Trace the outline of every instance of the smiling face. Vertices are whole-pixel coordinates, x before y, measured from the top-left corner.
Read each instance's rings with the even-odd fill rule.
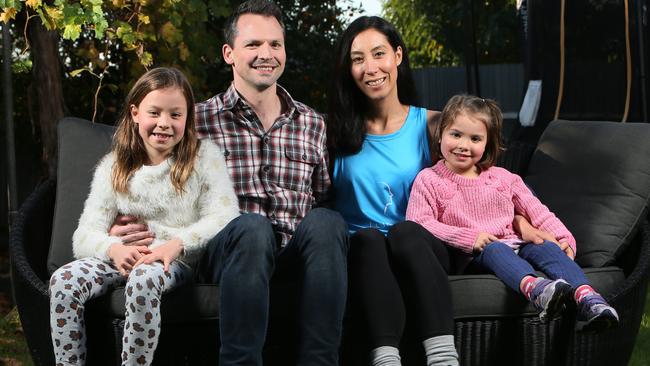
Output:
[[[133,121],[138,124],[138,133],[141,137],[151,165],[157,165],[169,156],[177,144],[182,140],[184,135],[188,111],[186,98],[180,88],[167,88],[154,90],[148,93],[138,106],[130,105],[130,111]]]
[[[440,143],[440,149],[446,165],[449,169],[460,175],[468,177],[474,177],[478,176],[479,170],[476,165],[481,159],[485,151],[488,135],[486,125],[478,116],[464,113],[459,113],[451,124],[443,130]],[[485,116],[479,116],[485,119]]]
[[[397,67],[401,64],[402,58],[402,51],[401,47],[393,48],[384,34],[374,28],[370,28],[358,34],[353,40],[350,51],[351,63],[351,73],[355,83],[362,93],[372,100],[380,100],[389,97],[398,98],[397,84],[398,72]]]
[[[236,25],[237,31],[234,38],[233,45],[225,44],[222,50],[224,60],[233,67],[233,71],[235,87],[240,91],[262,91],[274,85],[283,72],[286,59],[284,44],[284,33],[281,25],[274,17],[254,14],[244,14],[239,17]]]

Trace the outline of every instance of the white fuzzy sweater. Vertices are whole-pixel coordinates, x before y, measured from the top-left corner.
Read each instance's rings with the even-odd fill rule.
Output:
[[[85,203],[78,227],[73,235],[73,253],[76,258],[93,257],[109,262],[107,252],[110,245],[121,242],[119,237],[110,236],[108,232],[117,214],[134,215],[148,225],[150,231],[155,232],[155,239],[150,248],[154,248],[175,237],[182,241],[185,253],[179,259],[190,265],[194,264],[199,258],[206,243],[239,214],[238,201],[228,174],[222,152],[210,141],[202,140],[193,171],[184,187],[184,194],[178,194],[171,183],[170,176],[171,163],[170,158],[155,166],[143,166],[134,173],[128,184],[128,194],[119,193],[114,190],[111,183],[112,168],[116,158],[113,153],[107,154],[100,162],[95,171],[89,195]]]

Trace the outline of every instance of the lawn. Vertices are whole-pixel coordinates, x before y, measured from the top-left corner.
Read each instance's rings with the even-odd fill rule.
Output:
[[[33,364],[28,354],[28,350],[24,338],[17,311],[15,308],[0,319],[0,365],[5,366],[24,366],[33,365]]]
[[[24,366],[33,365],[28,355],[28,352],[16,310],[15,308],[1,319],[0,317],[0,365],[5,366]],[[650,288],[646,297],[646,301],[644,313],[635,347],[629,366],[650,366]]]
[[[650,366],[650,287],[646,296],[645,308],[634,350],[630,361],[629,366]]]

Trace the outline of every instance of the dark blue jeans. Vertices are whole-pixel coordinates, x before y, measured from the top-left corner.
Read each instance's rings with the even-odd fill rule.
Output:
[[[299,346],[297,358],[297,365],[338,365],[338,353],[342,330],[342,322],[345,309],[347,288],[347,263],[348,239],[346,225],[338,213],[324,208],[317,208],[310,211],[298,226],[292,238],[284,248],[280,248],[269,220],[257,214],[245,214],[232,221],[214,238],[209,242],[200,270],[207,280],[220,284],[220,329],[221,345],[219,366],[242,365],[262,365],[262,354],[269,316],[269,297],[270,281],[273,275],[285,271],[293,271],[301,276],[301,289],[299,307]]]
[[[531,243],[522,244],[517,255],[512,248],[501,242],[493,242],[487,245],[479,255],[475,257],[472,264],[491,271],[509,287],[520,294],[520,281],[527,275],[535,276],[535,269],[544,272],[551,279],[565,279],[574,289],[583,284],[589,284],[582,269],[561,250],[557,244],[547,241],[539,245]]]

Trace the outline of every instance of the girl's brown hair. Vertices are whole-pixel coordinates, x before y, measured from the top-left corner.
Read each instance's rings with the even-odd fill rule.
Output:
[[[175,146],[172,153],[173,161],[170,173],[171,182],[177,192],[182,193],[184,185],[193,171],[195,159],[200,143],[196,135],[194,119],[194,98],[191,86],[184,74],[175,68],[161,67],[150,70],[140,77],[127,95],[114,137],[112,149],[115,155],[115,161],[112,172],[112,185],[117,192],[126,193],[128,189],[128,182],[133,173],[148,161],[148,156],[141,137],[138,132],[138,126],[131,117],[130,105],[138,106],[149,92],[156,90],[171,88],[177,88],[181,90],[186,100],[187,106],[187,116],[185,126],[184,135],[180,142]]]
[[[440,117],[440,123],[435,131],[434,140],[436,142],[432,150],[432,161],[434,163],[443,158],[440,148],[440,143],[443,133],[454,121],[459,114],[466,114],[481,121],[485,124],[487,132],[487,141],[484,153],[477,165],[480,170],[484,170],[495,165],[500,153],[504,150],[501,139],[501,135],[503,119],[502,113],[497,103],[493,100],[489,99],[485,99],[470,95],[461,94],[453,96],[448,102],[444,108]]]

